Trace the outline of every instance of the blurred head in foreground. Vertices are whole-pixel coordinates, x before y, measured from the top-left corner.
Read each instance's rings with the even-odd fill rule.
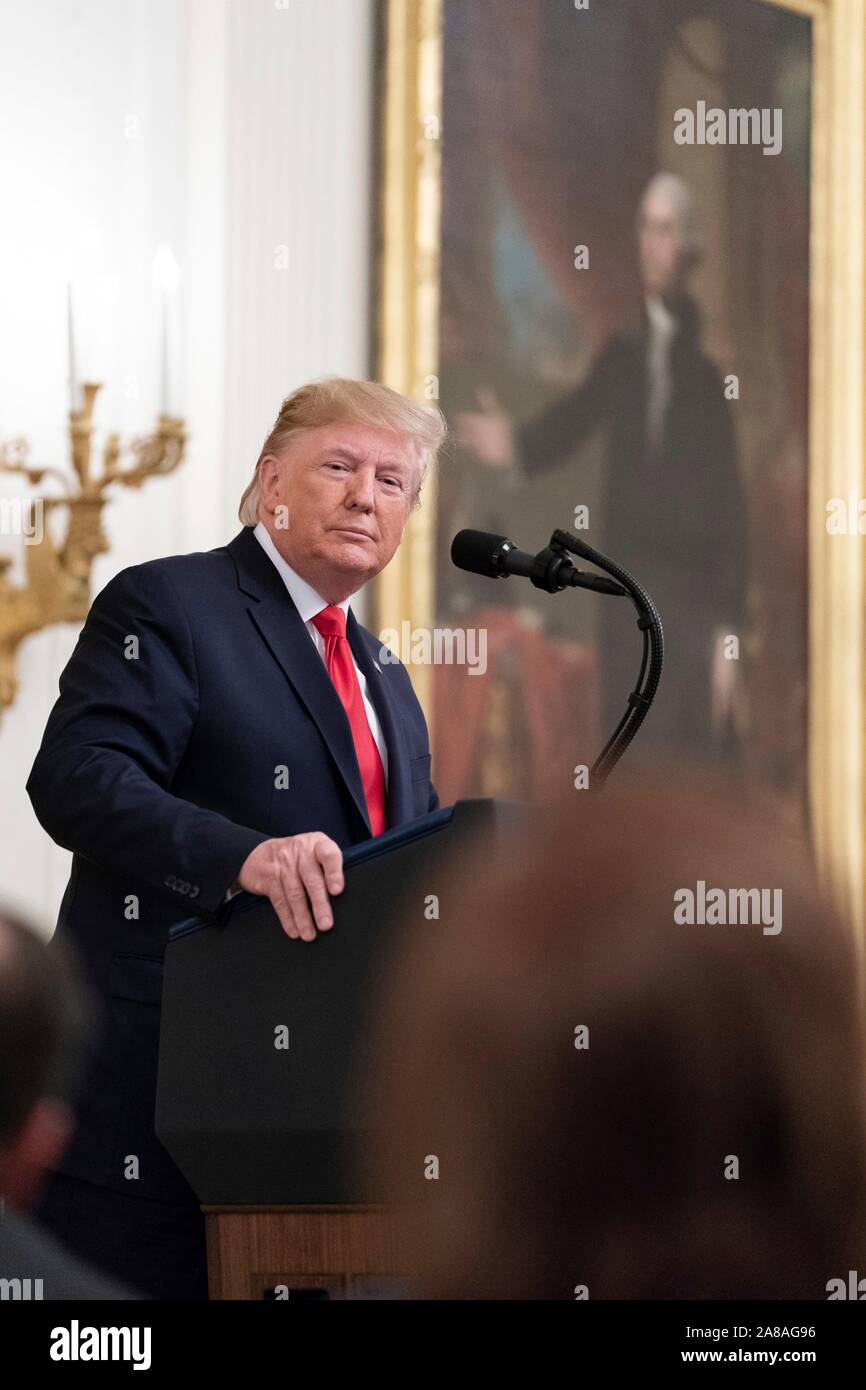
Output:
[[[34,1203],[46,1172],[55,1166],[68,1140],[72,1122],[68,1101],[80,1067],[80,1050],[86,1042],[85,1001],[70,958],[58,942],[49,947],[21,921],[0,909],[0,1197],[22,1211]]]
[[[827,1281],[866,1268],[866,1129],[864,1125],[864,1043],[852,938],[815,890],[807,847],[791,841],[768,813],[723,789],[659,771],[627,788],[623,770],[602,794],[581,793],[542,818],[498,859],[473,846],[442,882],[419,884],[419,911],[405,923],[405,946],[384,991],[363,1104],[386,1123],[366,1154],[367,1170],[401,1211],[401,1265],[412,1298],[826,1298]],[[439,894],[439,920],[426,920],[424,901]]]

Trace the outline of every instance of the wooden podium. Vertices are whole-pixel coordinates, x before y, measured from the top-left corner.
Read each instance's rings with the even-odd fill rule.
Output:
[[[209,1287],[209,1299],[259,1300],[286,1297],[290,1299],[387,1297],[396,1291],[393,1271],[395,1267],[393,1218],[385,1207],[350,1204],[327,1206],[202,1206],[206,1220]]]
[[[437,891],[454,854],[471,854],[477,845],[478,874],[495,873],[493,847],[503,829],[511,828],[524,812],[513,804],[478,799],[454,804],[344,851],[345,891],[333,899],[334,926],[310,943],[288,939],[268,900],[244,893],[234,898],[215,922],[193,919],[173,929],[165,959],[156,1116],[156,1133],[198,1196],[206,1219],[210,1298],[222,1299],[387,1297],[395,1292],[394,1215],[382,1205],[384,1194],[368,1191],[353,1162],[364,1135],[377,1127],[376,1115],[357,1116],[353,1101],[368,1028],[367,1011],[389,959],[393,936],[425,925],[424,898]]]

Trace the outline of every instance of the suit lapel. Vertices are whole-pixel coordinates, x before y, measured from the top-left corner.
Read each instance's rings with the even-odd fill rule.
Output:
[[[345,711],[324,664],[277,570],[256,539],[251,528],[244,528],[227,546],[237,568],[239,586],[253,601],[247,606],[250,616],[302,702],[317,725],[368,829],[372,834],[351,729]],[[389,749],[389,774],[393,763],[405,761],[394,757],[387,727],[383,719],[383,726]]]

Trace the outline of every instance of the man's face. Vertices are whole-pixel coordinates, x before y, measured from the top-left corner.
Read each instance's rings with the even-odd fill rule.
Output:
[[[420,469],[414,446],[401,435],[380,427],[356,423],[337,423],[315,427],[290,440],[280,455],[263,458],[260,470],[262,517],[276,545],[285,560],[331,603],[338,603],[355,592],[389,563],[399,544],[416,493]]]
[[[651,189],[645,195],[641,204],[638,220],[639,256],[641,277],[645,293],[663,296],[672,294],[679,289],[682,275],[682,243],[679,221],[669,194],[661,189]]]

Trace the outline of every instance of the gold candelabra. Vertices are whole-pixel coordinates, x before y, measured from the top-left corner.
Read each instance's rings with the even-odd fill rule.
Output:
[[[94,401],[102,385],[95,383],[82,383],[82,407],[69,413],[69,433],[72,468],[69,474],[50,466],[34,466],[28,462],[29,444],[22,437],[0,447],[0,471],[20,475],[37,487],[48,477],[60,480],[62,495],[34,499],[42,511],[39,543],[25,545],[25,583],[15,585],[9,577],[10,557],[0,557],[0,718],[17,694],[16,651],[24,638],[56,622],[83,622],[89,609],[93,558],[109,549],[101,519],[111,485],[138,488],[149,478],[173,473],[184,457],[186,434],[183,419],[160,413],[154,433],[122,445],[117,434],[109,434],[103,449],[101,470],[92,470]],[[59,508],[67,509],[68,517],[62,542],[57,544],[47,520]]]

